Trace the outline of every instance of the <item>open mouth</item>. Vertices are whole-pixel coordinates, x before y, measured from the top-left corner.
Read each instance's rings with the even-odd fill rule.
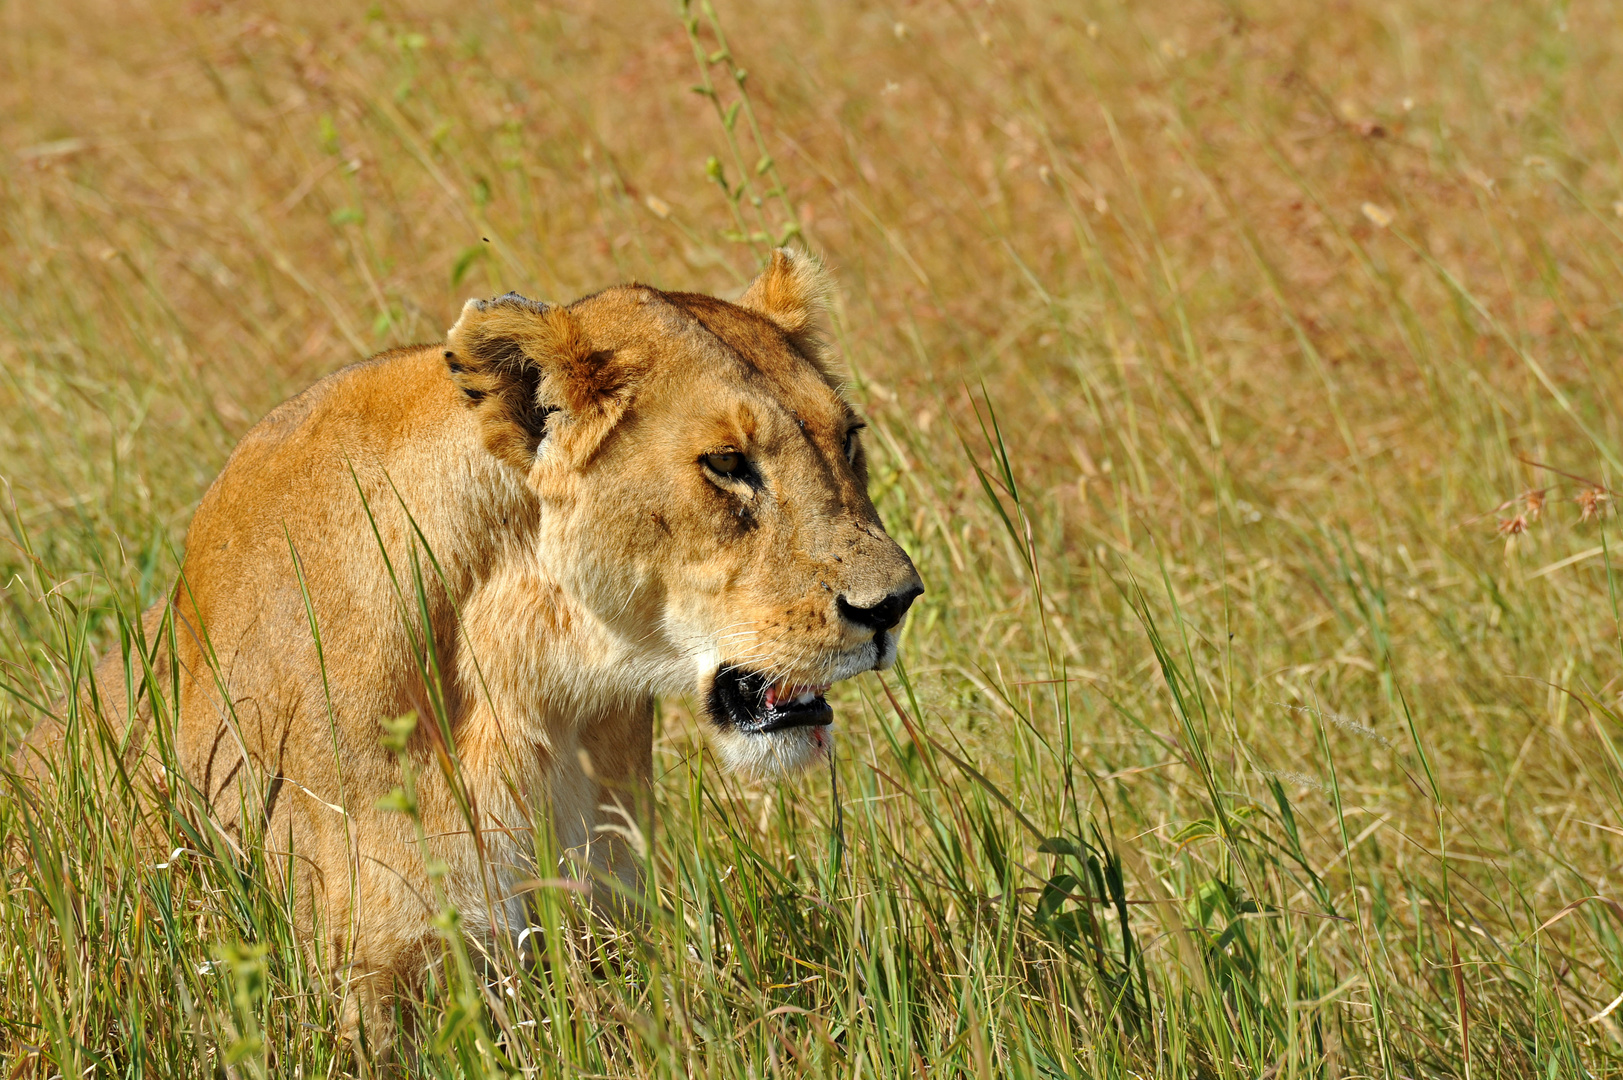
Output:
[[[730,723],[744,733],[762,734],[800,727],[821,727],[832,723],[832,709],[823,696],[829,684],[807,685],[768,681],[768,676],[732,667],[723,667],[715,676],[710,693],[709,712],[717,723]]]

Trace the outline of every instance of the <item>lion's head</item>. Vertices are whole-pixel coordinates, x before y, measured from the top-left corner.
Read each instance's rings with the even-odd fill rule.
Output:
[[[902,619],[923,586],[908,555],[887,535],[868,494],[861,421],[840,393],[818,333],[828,280],[810,256],[781,249],[737,303],[629,284],[559,307],[512,296],[468,303],[448,339],[446,359],[471,408],[480,410],[487,446],[523,470],[542,503],[539,558],[571,602],[614,637],[619,661],[608,677],[644,691],[697,692],[708,715],[714,744],[728,764],[759,775],[794,770],[827,753],[832,712],[823,695],[831,683],[892,662]]]

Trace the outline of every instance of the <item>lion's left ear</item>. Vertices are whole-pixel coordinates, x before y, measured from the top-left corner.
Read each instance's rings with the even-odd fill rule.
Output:
[[[620,414],[628,373],[612,352],[597,349],[568,308],[527,299],[513,292],[490,300],[469,300],[447,336],[444,357],[452,380],[480,416],[488,449],[520,468],[529,469],[556,413],[579,430],[604,431]]]
[[[834,286],[832,277],[816,258],[808,253],[784,247],[773,251],[769,264],[737,302],[740,306],[764,316],[778,326],[796,347],[809,358],[820,362],[822,358],[821,336],[824,331],[827,311]]]

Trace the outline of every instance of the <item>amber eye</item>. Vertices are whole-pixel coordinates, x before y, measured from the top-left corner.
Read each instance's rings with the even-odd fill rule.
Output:
[[[701,459],[704,466],[713,472],[729,478],[741,478],[747,467],[747,461],[743,454],[735,451],[705,454]]]

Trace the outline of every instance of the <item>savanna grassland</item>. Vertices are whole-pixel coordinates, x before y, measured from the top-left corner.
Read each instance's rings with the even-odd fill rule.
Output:
[[[465,298],[508,291],[563,301],[621,279],[735,295],[776,241],[807,244],[839,277],[833,336],[867,421],[876,502],[927,582],[895,670],[838,688],[838,774],[750,786],[716,768],[685,700],[663,700],[656,749],[659,826],[648,858],[662,913],[616,939],[583,923],[569,889],[537,889],[542,948],[473,963],[444,911],[447,942],[402,1064],[427,1076],[1601,1077],[1623,1075],[1623,658],[1614,488],[1623,489],[1623,9],[1603,3],[899,2],[893,5],[514,3],[58,3],[0,3],[0,468],[6,486],[0,743],[9,749],[172,582],[190,513],[237,438],[277,402],[337,367],[391,346],[440,339]],[[8,778],[0,800],[0,1077],[329,1076],[373,1070],[340,1039],[341,1003],[326,961],[297,946],[274,862],[123,784],[93,736],[47,794]]]

